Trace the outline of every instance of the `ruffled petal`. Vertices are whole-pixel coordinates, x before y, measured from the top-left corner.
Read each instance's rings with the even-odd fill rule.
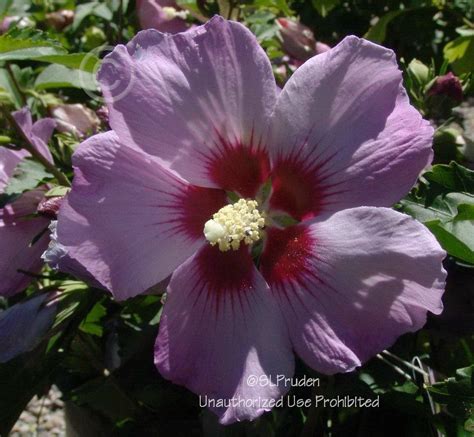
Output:
[[[69,257],[83,265],[97,281],[112,292],[117,299],[124,299],[141,293],[164,279],[178,266],[197,250],[204,241],[203,233],[204,223],[227,202],[224,191],[191,186],[165,169],[152,157],[142,152],[122,145],[113,131],[92,137],[82,144],[73,157],[75,176],[72,189],[60,209],[57,227],[58,241],[65,249]]]
[[[44,118],[33,124],[31,113],[28,107],[25,107],[20,110],[12,113],[13,117],[27,139],[48,161],[53,162],[52,156],[47,144],[51,136],[56,125],[55,120],[50,118]]]
[[[420,329],[425,323],[428,311],[438,315],[442,310],[441,296],[444,290],[446,272],[441,265],[445,254],[434,237],[422,224],[407,216],[385,208],[362,207],[342,211],[310,225],[300,225],[282,230],[270,229],[261,264],[261,270],[285,315],[295,351],[310,367],[327,374],[350,371],[377,353],[392,345],[400,335]]]
[[[390,206],[406,194],[413,185],[422,169],[431,161],[432,154],[431,145],[433,129],[410,104],[402,85],[402,77],[392,51],[356,37],[347,37],[336,47],[311,59],[298,69],[285,86],[278,99],[272,123],[271,148],[273,163],[273,195],[270,202],[273,209],[285,211],[298,219],[308,218],[324,211],[334,211],[357,206]]]
[[[177,384],[183,385],[201,396],[201,404],[208,400],[235,402],[235,405],[214,406],[212,410],[218,415],[221,423],[226,424],[247,419],[254,419],[271,408],[259,401],[276,399],[289,389],[283,384],[277,384],[279,375],[291,377],[294,370],[293,355],[282,315],[270,293],[267,285],[255,267],[247,250],[242,247],[239,251],[221,252],[216,248],[207,245],[173,273],[160,323],[160,329],[155,348],[155,363],[163,376]],[[273,380],[273,385],[264,383]],[[210,401],[206,405],[213,406]]]
[[[159,158],[164,166],[175,171],[192,184],[209,187],[217,187],[240,192],[243,196],[252,196],[268,175],[268,161],[263,136],[276,99],[276,86],[269,60],[251,32],[239,23],[227,21],[219,17],[215,17],[206,24],[176,35],[164,34],[154,30],[142,31],[126,46],[119,46],[105,59],[98,76],[110,111],[110,125],[124,144],[134,145]]]

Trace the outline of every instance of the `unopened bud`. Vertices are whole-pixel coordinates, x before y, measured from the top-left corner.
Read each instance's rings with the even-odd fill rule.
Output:
[[[458,77],[457,77],[451,72],[450,72],[442,76],[437,77],[433,84],[431,86],[428,91],[428,96],[445,96],[449,98],[458,103],[462,102],[463,98],[463,94],[462,85]]]
[[[52,27],[58,31],[60,31],[66,27],[73,22],[74,18],[74,11],[70,10],[63,9],[58,11],[46,14],[46,21],[48,25]]]
[[[56,197],[44,197],[38,205],[37,210],[38,214],[46,217],[52,219],[56,219],[60,208],[64,198],[64,196],[58,196]]]

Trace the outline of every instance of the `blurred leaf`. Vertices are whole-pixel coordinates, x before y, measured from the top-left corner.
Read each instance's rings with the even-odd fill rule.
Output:
[[[333,9],[342,1],[340,0],[312,0],[312,2],[313,6],[322,17],[326,17],[332,9]]]
[[[444,56],[451,64],[454,71],[458,74],[468,73],[474,71],[474,35],[470,35],[468,36],[462,36],[448,43],[444,48]]]
[[[94,2],[91,2],[78,5],[75,12],[74,20],[72,26],[72,30],[76,31],[81,24],[84,19],[90,15],[96,16],[103,19],[107,21],[111,21],[113,17],[113,13],[105,3]]]
[[[95,91],[97,88],[94,75],[86,71],[70,69],[61,65],[54,64],[45,68],[38,76],[35,83],[35,89],[40,90],[65,87],[75,88]]]
[[[387,27],[392,20],[397,17],[403,13],[407,10],[394,10],[396,11],[391,11],[379,18],[379,19],[368,31],[364,36],[368,40],[378,43],[383,43],[386,37]]]
[[[65,196],[71,189],[70,187],[60,186],[56,186],[52,188],[45,194],[45,197],[50,197]]]
[[[24,14],[28,10],[31,5],[31,0],[0,0],[0,18],[6,15],[11,16],[20,16]]]
[[[100,62],[100,61],[94,54],[88,53],[74,53],[72,54],[67,54],[55,55],[43,56],[32,58],[33,60],[63,65],[63,66],[74,69],[79,69],[87,72],[92,73],[96,70]]]
[[[50,173],[49,174],[41,164],[29,159],[23,159],[16,167],[13,174],[3,192],[0,196],[0,207],[2,207],[14,200],[21,194],[24,192],[35,188],[46,179],[54,177]]]
[[[0,61],[15,60],[27,60],[38,57],[43,56],[57,55],[66,53],[66,51],[59,42],[51,39],[44,33],[35,29],[20,29],[14,28],[7,33],[0,36]]]
[[[22,104],[21,97],[11,78],[6,69],[0,68],[0,87],[8,96],[10,100],[15,106],[16,108],[20,108]]]

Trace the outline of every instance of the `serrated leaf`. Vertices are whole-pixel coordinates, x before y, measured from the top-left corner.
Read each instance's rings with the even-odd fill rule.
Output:
[[[19,197],[24,192],[35,188],[46,179],[52,178],[54,176],[47,172],[41,164],[29,159],[23,159],[16,167],[11,178],[9,180],[7,186],[6,186],[2,195],[0,195],[0,207],[2,207]]]
[[[0,61],[21,60],[27,60],[42,56],[47,56],[65,54],[66,50],[59,42],[51,39],[44,33],[36,29],[20,29],[14,28],[7,33],[0,36]]]
[[[460,165],[453,161],[448,165],[441,164],[433,166],[431,170],[423,174],[423,176],[431,185],[435,184],[435,188],[433,186],[429,189],[438,188],[437,193],[461,192],[474,193],[474,171],[468,169]]]
[[[35,82],[35,89],[40,90],[55,88],[62,88],[66,87],[73,88],[96,91],[97,87],[94,75],[86,71],[70,69],[61,65],[54,64],[47,67],[40,73]]]

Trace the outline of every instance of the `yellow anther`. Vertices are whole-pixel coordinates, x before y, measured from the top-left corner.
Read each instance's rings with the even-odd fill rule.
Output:
[[[237,203],[227,205],[214,214],[212,219],[208,220],[205,224],[204,231],[205,238],[209,241],[212,246],[217,245],[221,251],[236,250],[239,248],[242,241],[249,246],[262,238],[262,230],[265,225],[265,215],[258,210],[258,203],[254,200],[250,200],[240,199]]]

